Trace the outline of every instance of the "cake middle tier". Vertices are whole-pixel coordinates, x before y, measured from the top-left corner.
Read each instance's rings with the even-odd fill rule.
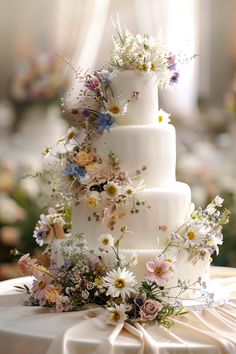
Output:
[[[176,179],[175,175],[176,161],[176,135],[174,126],[170,124],[156,124],[158,125],[140,126],[121,126],[113,128],[108,133],[107,131],[95,141],[94,146],[97,150],[97,153],[102,156],[106,156],[112,151],[118,156],[122,167],[131,177],[135,175],[136,171],[141,169],[145,166],[144,180],[146,185],[150,187],[164,187],[174,183]]]
[[[102,217],[102,208],[89,208],[82,199],[78,206],[73,206],[72,211],[72,234],[74,235],[79,232],[84,233],[90,248],[98,248],[98,238],[101,234],[110,233],[117,239],[120,235],[120,230],[123,226],[127,226],[132,233],[125,235],[121,242],[121,248],[134,248],[138,249],[151,248],[164,248],[168,242],[168,237],[171,232],[175,232],[190,217],[191,209],[191,192],[190,188],[187,184],[179,182],[175,182],[167,188],[149,188],[135,194],[135,197],[141,201],[146,201],[146,205],[150,205],[150,209],[140,208],[138,213],[131,213],[132,201],[126,205],[119,208],[115,216],[113,215]]]

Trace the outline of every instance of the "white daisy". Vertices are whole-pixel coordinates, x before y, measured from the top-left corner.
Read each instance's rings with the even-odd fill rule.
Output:
[[[215,204],[217,207],[221,207],[224,201],[223,197],[222,199],[219,195],[217,195],[214,200]]]
[[[201,244],[201,242],[205,239],[207,234],[209,230],[202,225],[202,223],[194,222],[192,224],[188,225],[188,226],[183,237],[184,237],[186,247],[192,247],[192,246]]]
[[[170,122],[170,118],[169,120],[170,114],[167,113],[161,109],[162,110],[159,110],[157,117],[157,122],[162,124],[166,123],[165,124]]]
[[[128,104],[126,100],[121,96],[116,96],[108,99],[108,101],[105,105],[106,110],[107,110],[114,116],[121,116],[126,114],[127,112]]]
[[[129,272],[126,268],[120,269],[120,266],[118,269],[114,269],[108,272],[106,276],[104,278],[105,284],[108,288],[106,293],[107,295],[111,295],[113,297],[117,297],[121,296],[124,302],[126,295],[130,296],[130,293],[135,292],[135,288],[134,288],[137,282],[132,272]]]
[[[116,324],[125,322],[126,321],[128,317],[126,313],[128,311],[131,309],[131,305],[123,304],[119,304],[121,305],[114,304],[114,307],[109,307],[105,313],[105,322],[108,324],[116,325]]]
[[[108,182],[104,187],[105,194],[108,199],[114,200],[118,197],[121,192],[121,188],[117,183],[113,182]]]
[[[64,139],[63,139],[65,143],[67,143],[74,139],[76,137],[77,133],[77,129],[74,127],[70,127],[67,131],[65,137],[64,135]]]
[[[99,243],[99,247],[104,250],[108,250],[112,247],[114,246],[114,239],[112,235],[108,233],[106,234],[101,234],[99,238],[98,239]]]

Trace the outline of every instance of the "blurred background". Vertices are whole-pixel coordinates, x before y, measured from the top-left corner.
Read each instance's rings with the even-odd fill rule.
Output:
[[[121,23],[134,32],[155,35],[162,29],[169,48],[177,52],[182,51],[189,55],[198,54],[197,58],[180,70],[180,84],[175,92],[159,92],[161,108],[172,114],[172,123],[176,126],[178,155],[177,166],[177,178],[191,185],[194,203],[204,207],[211,198],[218,194],[224,197],[226,206],[231,209],[231,221],[225,228],[224,234],[225,240],[220,254],[213,263],[224,266],[236,266],[236,0],[230,0],[86,0],[42,0],[35,2],[28,0],[8,1],[0,0],[0,162],[0,280],[18,276],[19,272],[14,259],[10,254],[11,248],[18,248],[24,251],[38,252],[32,236],[33,230],[39,216],[46,204],[46,186],[35,178],[24,178],[28,175],[34,175],[41,165],[41,153],[45,146],[54,144],[67,129],[68,123],[63,116],[60,104],[60,99],[72,83],[73,77],[70,70],[63,60],[63,56],[69,59],[74,66],[92,70],[106,63],[112,48],[111,36],[114,32],[111,21],[118,13]]]

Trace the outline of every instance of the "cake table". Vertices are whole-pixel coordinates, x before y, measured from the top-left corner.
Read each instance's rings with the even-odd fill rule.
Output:
[[[214,354],[227,353],[231,354],[236,353],[236,268],[211,267],[211,280],[219,285],[218,290],[229,294],[231,300],[215,308],[207,308],[197,311],[191,311],[180,320],[175,320],[174,326],[169,330],[157,325],[145,329],[138,325],[137,329],[129,325],[124,326],[121,324],[116,327],[105,325],[103,319],[103,308],[92,307],[81,312],[55,313],[54,309],[28,306],[22,306],[22,294],[13,286],[24,284],[30,284],[32,279],[28,277],[0,282],[0,354],[119,354],[149,354],[156,353],[160,354],[185,353],[209,353]]]

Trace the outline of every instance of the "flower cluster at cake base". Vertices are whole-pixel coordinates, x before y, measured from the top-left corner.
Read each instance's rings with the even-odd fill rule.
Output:
[[[168,328],[174,323],[174,318],[185,314],[183,303],[187,292],[192,291],[191,300],[200,301],[209,304],[213,301],[213,294],[207,291],[205,282],[200,278],[191,284],[175,277],[175,266],[176,258],[167,252],[172,248],[188,251],[191,261],[196,262],[206,256],[218,251],[218,244],[222,243],[221,226],[228,221],[228,210],[218,211],[222,206],[223,199],[218,196],[203,210],[199,208],[193,212],[190,220],[171,235],[169,243],[165,249],[147,262],[142,282],[138,283],[135,274],[135,267],[139,261],[135,253],[128,258],[123,255],[121,246],[123,238],[129,233],[126,227],[122,227],[120,235],[115,239],[112,234],[103,234],[98,237],[97,248],[90,250],[83,233],[60,241],[60,246],[55,253],[51,264],[47,267],[43,266],[39,261],[28,254],[22,256],[19,261],[19,266],[24,275],[34,275],[32,288],[21,287],[29,294],[25,304],[53,307],[59,312],[85,309],[86,304],[95,304],[104,308],[104,318],[107,324],[115,324],[127,321],[132,324],[139,323],[146,325],[158,323]],[[59,222],[58,212],[50,215],[57,215],[56,219],[52,216],[48,226]],[[60,266],[58,259],[63,259]],[[64,212],[60,217],[68,215]],[[50,253],[50,247],[45,250]],[[47,220],[51,218],[44,216]],[[176,281],[170,283],[172,279]]]

